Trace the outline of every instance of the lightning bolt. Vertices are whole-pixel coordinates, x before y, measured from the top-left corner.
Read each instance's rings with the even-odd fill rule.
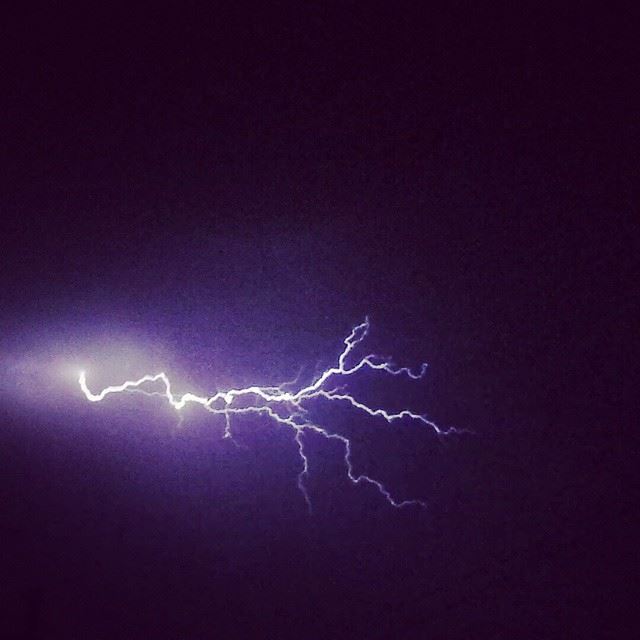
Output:
[[[305,451],[304,436],[308,433],[315,433],[329,440],[336,440],[342,444],[347,477],[354,485],[369,484],[376,488],[389,504],[397,508],[413,505],[427,506],[421,499],[395,499],[383,483],[363,473],[356,473],[351,458],[351,441],[345,436],[318,425],[308,419],[307,403],[311,400],[322,399],[332,402],[345,403],[370,416],[384,419],[389,424],[403,420],[415,421],[422,424],[441,436],[460,431],[452,428],[442,429],[424,415],[405,409],[394,413],[381,408],[372,407],[358,400],[342,387],[328,388],[329,380],[338,376],[350,377],[367,368],[394,376],[403,376],[413,380],[420,380],[426,373],[427,365],[423,363],[417,371],[397,366],[392,361],[371,353],[349,365],[353,350],[366,338],[370,328],[369,318],[365,318],[364,322],[355,326],[343,342],[344,346],[335,365],[326,369],[307,386],[302,386],[296,391],[290,391],[286,388],[297,384],[297,380],[283,383],[277,386],[252,386],[216,392],[213,396],[201,396],[191,393],[176,395],[172,390],[170,379],[164,372],[146,375],[136,380],[129,380],[119,385],[106,387],[97,393],[93,393],[88,387],[85,371],[80,372],[78,382],[87,400],[95,403],[103,401],[109,395],[124,392],[138,391],[148,395],[164,397],[175,410],[180,411],[188,404],[197,404],[212,413],[225,417],[224,437],[233,439],[232,417],[244,414],[253,414],[265,416],[293,431],[301,463],[301,469],[297,478],[297,484],[311,512],[311,501],[305,485],[305,479],[309,471],[309,460]],[[245,404],[238,403],[240,399],[245,399]]]

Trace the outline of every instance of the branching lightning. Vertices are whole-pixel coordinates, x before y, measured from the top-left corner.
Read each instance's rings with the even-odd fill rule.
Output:
[[[164,397],[175,410],[179,411],[189,404],[197,404],[212,413],[225,417],[224,437],[233,439],[232,417],[244,414],[263,415],[292,430],[301,461],[301,468],[296,482],[310,510],[311,502],[304,482],[309,470],[309,460],[305,451],[304,436],[311,431],[327,439],[340,441],[344,449],[344,460],[348,479],[354,484],[369,484],[374,486],[390,505],[398,508],[411,505],[426,506],[420,499],[395,499],[383,483],[363,473],[356,473],[351,458],[351,441],[346,437],[308,420],[307,402],[316,399],[323,399],[331,402],[346,403],[370,416],[382,418],[388,423],[404,420],[418,421],[439,435],[445,435],[457,430],[440,428],[425,416],[406,409],[394,413],[381,408],[374,408],[358,400],[342,387],[327,388],[331,378],[352,376],[366,368],[395,376],[404,376],[413,380],[420,380],[426,374],[427,365],[423,363],[417,373],[406,367],[398,367],[389,360],[372,354],[367,355],[351,365],[347,362],[354,350],[367,336],[370,327],[369,319],[355,326],[343,342],[344,346],[335,365],[326,369],[310,384],[290,392],[287,387],[295,386],[296,382],[287,382],[277,386],[255,386],[219,391],[208,397],[187,393],[177,396],[172,390],[170,379],[164,372],[146,375],[136,380],[129,380],[119,385],[107,387],[94,394],[88,387],[85,371],[80,373],[78,382],[87,400],[100,403],[109,395],[124,392],[138,391],[150,395]],[[239,399],[245,399],[245,404],[238,403]]]

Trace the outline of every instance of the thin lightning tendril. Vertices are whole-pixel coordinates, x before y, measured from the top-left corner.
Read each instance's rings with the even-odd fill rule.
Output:
[[[327,389],[326,385],[333,376],[350,376],[366,368],[395,376],[405,376],[416,381],[424,377],[428,365],[422,364],[417,373],[406,367],[398,367],[389,359],[370,354],[358,360],[356,364],[348,366],[347,359],[355,348],[365,339],[370,327],[369,319],[365,318],[364,322],[355,326],[343,342],[344,348],[338,358],[337,364],[325,370],[310,384],[294,392],[285,389],[296,385],[298,379],[275,386],[253,386],[217,392],[208,397],[188,393],[178,396],[173,393],[170,380],[164,372],[146,375],[136,380],[129,380],[119,385],[107,387],[95,394],[87,387],[86,372],[80,372],[78,382],[87,400],[100,403],[109,394],[137,391],[147,395],[164,397],[175,410],[180,411],[188,404],[198,404],[208,411],[225,417],[224,437],[234,441],[231,418],[235,415],[254,414],[265,416],[292,429],[302,466],[297,479],[297,484],[311,512],[311,501],[304,482],[309,470],[309,460],[305,452],[303,436],[309,431],[327,439],[340,441],[344,448],[344,460],[348,478],[354,485],[365,484],[373,485],[389,504],[397,508],[413,505],[427,506],[422,500],[416,499],[399,500],[393,497],[383,483],[363,473],[356,473],[351,458],[351,441],[345,436],[330,431],[308,420],[305,404],[308,400],[318,399],[346,403],[370,416],[382,418],[389,423],[401,420],[417,421],[432,429],[437,435],[442,436],[459,431],[453,428],[442,429],[425,416],[406,409],[393,413],[381,408],[373,408],[355,398],[342,387]],[[160,382],[163,390],[149,391],[142,386]],[[248,406],[238,406],[237,399],[248,397],[253,402]],[[286,416],[275,409],[286,410]]]

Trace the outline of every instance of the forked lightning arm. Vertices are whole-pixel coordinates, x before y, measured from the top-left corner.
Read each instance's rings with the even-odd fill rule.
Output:
[[[172,392],[170,380],[164,372],[149,375],[114,386],[109,386],[95,394],[88,388],[84,371],[79,374],[79,384],[86,398],[92,402],[99,402],[111,394],[130,391],[140,391],[147,394],[163,396],[178,412],[189,403],[198,404],[211,413],[224,415],[226,420],[224,437],[232,439],[231,416],[243,414],[262,414],[293,430],[301,461],[302,468],[298,476],[298,485],[310,510],[311,502],[303,481],[310,467],[304,448],[303,434],[309,430],[328,439],[338,440],[344,445],[344,459],[349,480],[355,484],[367,483],[375,486],[382,496],[394,507],[413,505],[425,506],[424,502],[418,499],[396,500],[381,482],[364,474],[355,474],[351,459],[351,443],[348,438],[311,422],[306,418],[307,410],[304,405],[309,400],[321,398],[331,401],[348,403],[353,407],[375,417],[382,417],[389,423],[404,419],[420,422],[442,436],[455,430],[443,430],[423,415],[415,413],[407,409],[394,413],[378,408],[373,408],[359,401],[342,389],[326,389],[329,379],[335,376],[350,376],[365,368],[376,370],[395,376],[403,375],[415,380],[422,379],[428,365],[422,364],[419,372],[415,373],[408,368],[395,366],[392,362],[371,354],[360,359],[356,364],[349,366],[347,360],[353,350],[367,335],[370,325],[367,317],[364,322],[354,327],[344,342],[344,349],[340,354],[336,365],[327,369],[310,384],[295,391],[287,391],[286,387],[294,383],[284,383],[278,386],[256,386],[220,391],[209,397],[188,393],[178,396]],[[163,391],[148,391],[142,386],[157,382]],[[252,402],[247,406],[238,406],[237,399],[248,398]]]

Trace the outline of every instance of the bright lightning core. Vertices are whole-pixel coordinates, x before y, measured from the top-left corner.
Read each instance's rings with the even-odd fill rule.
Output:
[[[107,387],[95,394],[88,388],[85,371],[79,374],[79,385],[85,396],[90,402],[100,402],[111,394],[134,391],[164,397],[178,412],[190,403],[198,404],[208,411],[225,417],[224,438],[233,438],[232,417],[241,414],[256,414],[263,415],[293,430],[302,468],[298,476],[298,486],[309,508],[311,504],[304,482],[309,466],[304,444],[304,434],[310,431],[329,439],[340,441],[344,448],[344,459],[348,479],[355,484],[371,484],[394,507],[413,505],[425,506],[424,502],[418,499],[399,500],[393,497],[388,489],[379,481],[367,475],[355,473],[351,459],[351,443],[349,438],[309,421],[305,405],[308,401],[319,398],[334,402],[348,403],[353,407],[371,416],[384,418],[388,423],[404,419],[421,422],[441,436],[450,433],[455,429],[443,430],[423,415],[404,409],[396,413],[368,406],[342,388],[328,388],[328,381],[336,376],[351,376],[365,368],[396,376],[405,376],[413,380],[421,379],[425,375],[427,364],[422,364],[419,372],[412,372],[409,368],[397,366],[384,358],[371,354],[350,365],[347,361],[355,347],[365,339],[371,325],[367,317],[364,322],[354,327],[344,341],[344,347],[335,365],[327,369],[310,384],[295,391],[285,390],[293,383],[284,383],[278,386],[256,386],[220,391],[209,397],[188,393],[178,396],[173,393],[168,376],[163,372],[146,375],[136,380],[129,380],[119,385]],[[242,406],[236,401],[241,398],[246,399]]]

